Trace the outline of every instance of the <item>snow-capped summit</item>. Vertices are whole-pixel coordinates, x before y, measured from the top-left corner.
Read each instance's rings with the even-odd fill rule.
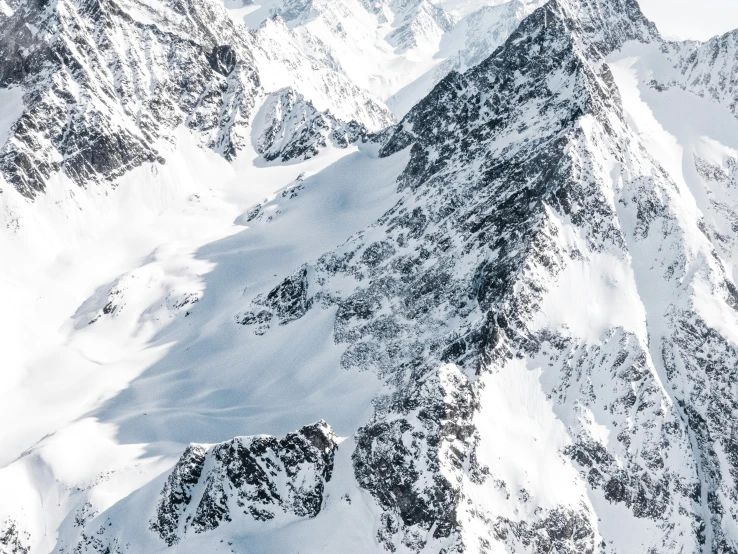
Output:
[[[340,148],[345,148],[367,134],[366,129],[354,121],[347,124],[336,120],[330,113],[318,112],[310,102],[305,101],[304,97],[289,87],[278,91],[269,96],[255,116],[252,131],[255,150],[268,161],[279,159],[283,162],[293,160],[308,159],[319,154],[320,150],[326,147],[328,141]]]
[[[689,91],[718,102],[728,107],[738,117],[738,58],[736,54],[738,50],[738,30],[714,38],[703,44],[696,43],[672,44],[678,53],[679,59],[677,66],[681,74],[676,80],[678,84]]]

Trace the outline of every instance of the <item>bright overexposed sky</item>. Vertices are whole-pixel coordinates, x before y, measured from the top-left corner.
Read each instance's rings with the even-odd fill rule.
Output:
[[[717,34],[721,34],[738,28],[738,0],[639,0],[640,4],[645,15],[655,22],[663,35],[668,38],[691,39],[706,40]]]

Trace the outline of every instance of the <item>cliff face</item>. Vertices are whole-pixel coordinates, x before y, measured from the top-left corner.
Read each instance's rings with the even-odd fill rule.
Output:
[[[166,163],[157,152],[157,141],[166,141],[177,126],[185,125],[199,134],[204,144],[231,158],[244,142],[237,128],[251,116],[259,83],[248,41],[239,34],[223,11],[209,3],[169,3],[152,7],[143,3],[55,2],[48,4],[31,2],[20,5],[2,25],[2,65],[0,79],[4,87],[24,87],[24,109],[22,117],[14,124],[8,141],[3,145],[1,166],[7,181],[29,198],[43,191],[52,174],[61,171],[80,185],[102,181],[112,181],[130,169],[148,162]]]

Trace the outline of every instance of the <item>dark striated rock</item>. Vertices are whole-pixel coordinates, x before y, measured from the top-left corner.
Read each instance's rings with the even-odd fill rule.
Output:
[[[151,522],[150,529],[155,532],[170,546],[179,542],[178,532],[181,521],[192,499],[192,490],[199,483],[204,465],[207,448],[201,445],[191,445],[185,451],[175,467],[169,475],[161,493],[161,500],[157,508],[157,518]]]
[[[599,551],[595,531],[592,526],[587,510],[576,511],[571,509],[558,508],[550,512],[545,518],[531,522],[526,521],[514,522],[504,518],[498,518],[494,524],[495,537],[509,545],[515,545],[532,554],[546,554],[553,552],[564,554],[593,554]]]
[[[303,267],[291,276],[286,279],[279,285],[269,292],[264,300],[264,305],[272,309],[276,314],[282,324],[301,318],[310,307],[310,301],[308,297],[308,292],[307,267]]]
[[[354,121],[347,123],[340,121],[327,112],[319,112],[312,104],[290,87],[271,94],[258,112],[253,132],[253,139],[257,151],[268,161],[280,160],[284,162],[309,159],[315,156],[330,143],[339,148],[345,148],[367,136],[367,131],[362,125]]]
[[[279,439],[271,436],[241,437],[208,448],[200,445],[193,445],[188,448],[168,477],[160,496],[156,518],[151,521],[150,528],[170,546],[179,542],[188,531],[203,533],[245,516],[254,520],[263,521],[286,515],[292,517],[315,517],[321,510],[325,485],[331,479],[337,439],[329,425],[322,421]],[[199,487],[202,491],[196,502],[191,504],[194,487]]]
[[[149,10],[145,24],[128,14],[129,7],[112,0],[86,2],[71,0],[47,6],[36,2],[22,2],[11,16],[0,21],[0,87],[21,86],[25,92],[23,113],[10,130],[12,139],[0,146],[0,173],[24,195],[31,198],[44,190],[51,176],[61,171],[81,186],[114,181],[132,169],[146,163],[165,163],[154,144],[160,139],[172,139],[175,129],[183,124],[197,134],[201,143],[231,159],[245,143],[240,128],[247,123],[260,88],[249,39],[238,31],[224,10],[202,0],[188,0],[174,4],[175,11],[189,15],[173,21],[165,10]],[[149,85],[142,86],[143,75],[156,75]],[[112,40],[125,35],[127,41]]]
[[[224,76],[227,76],[235,69],[237,61],[237,55],[233,48],[228,45],[221,45],[216,47],[209,53],[206,56],[211,68],[216,72]]]
[[[413,380],[376,413],[372,421],[357,432],[355,452],[352,457],[357,481],[374,496],[385,512],[376,538],[391,551],[395,535],[405,545],[418,551],[423,549],[426,535],[432,530],[434,539],[451,539],[450,544],[460,544],[459,524],[455,513],[460,496],[460,481],[450,480],[446,475],[461,474],[461,468],[474,460],[473,453],[477,437],[472,418],[478,404],[474,388],[456,367],[450,365]]]

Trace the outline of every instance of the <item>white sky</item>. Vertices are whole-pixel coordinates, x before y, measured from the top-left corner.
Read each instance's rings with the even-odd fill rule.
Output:
[[[738,28],[738,0],[639,0],[640,4],[645,15],[655,22],[662,34],[668,38],[693,39],[706,40],[717,34],[721,34]]]

